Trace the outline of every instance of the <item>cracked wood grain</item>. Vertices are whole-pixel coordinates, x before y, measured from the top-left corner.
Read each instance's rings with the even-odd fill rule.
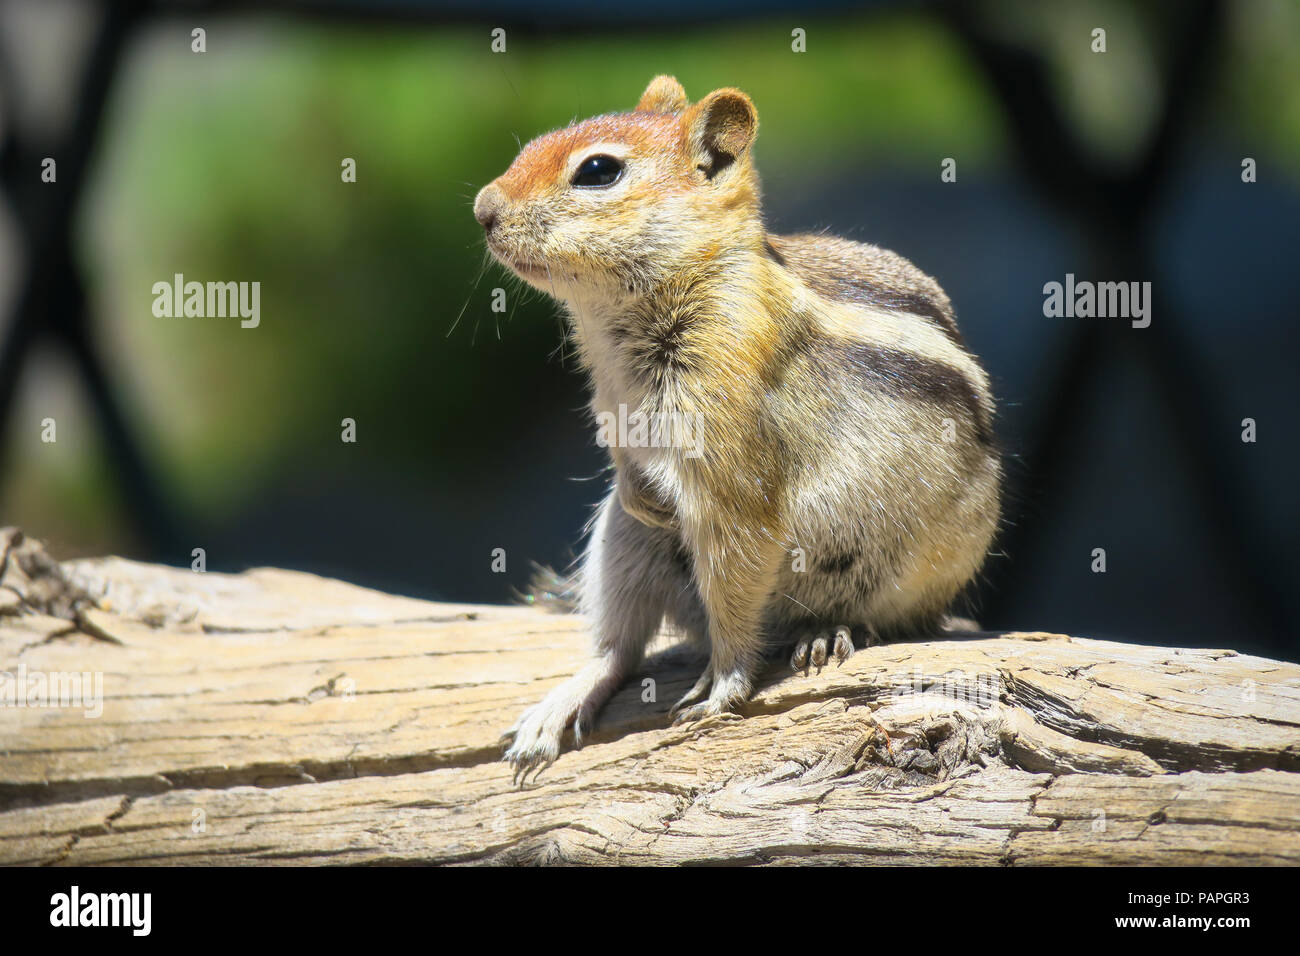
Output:
[[[795,676],[774,661],[743,714],[669,728],[666,709],[693,681],[700,663],[664,636],[641,671],[610,701],[589,744],[566,752],[533,786],[515,790],[496,741],[518,712],[575,671],[586,649],[583,620],[524,608],[439,604],[388,595],[304,574],[264,569],[231,576],[143,565],[115,558],[65,563],[60,572],[94,603],[12,601],[0,606],[0,672],[102,672],[103,714],[93,720],[78,709],[0,707],[0,863],[22,865],[505,863],[749,864],[836,863],[1031,865],[1076,864],[1296,864],[1300,855],[1300,666],[1225,651],[1158,648],[1037,633],[952,635],[861,650],[840,667]]]

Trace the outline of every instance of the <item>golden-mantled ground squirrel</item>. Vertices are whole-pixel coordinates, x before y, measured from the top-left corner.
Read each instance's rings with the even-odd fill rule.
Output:
[[[504,738],[517,777],[555,761],[568,726],[579,744],[605,701],[640,664],[645,646],[665,622],[709,649],[709,664],[674,710],[678,723],[730,711],[747,699],[765,648],[794,644],[794,667],[843,659],[881,634],[938,632],[951,602],[981,566],[998,523],[1000,464],[993,436],[994,405],[986,373],[962,343],[949,300],[936,282],[900,256],[876,247],[823,235],[776,236],[765,231],[752,152],[757,129],[756,107],[739,89],[719,89],[693,105],[675,78],[655,77],[633,112],[596,117],[539,137],[525,146],[508,170],[479,193],[473,207],[493,255],[528,283],[565,304],[579,360],[590,375],[597,421],[631,416],[683,426],[666,432],[691,441],[613,441],[614,485],[595,516],[578,576],[579,604],[594,630],[594,656],[577,674],[524,713]]]

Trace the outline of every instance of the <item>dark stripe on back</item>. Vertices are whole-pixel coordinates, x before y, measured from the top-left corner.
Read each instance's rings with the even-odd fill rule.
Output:
[[[857,560],[857,555],[852,553],[841,553],[828,556],[819,561],[817,566],[819,571],[830,574],[841,574],[853,567]]]
[[[861,249],[857,252],[860,261],[837,260],[834,251],[827,251],[823,257],[808,254],[797,246],[798,237],[779,237],[780,242],[789,243],[793,256],[780,252],[769,237],[765,244],[768,256],[780,265],[790,269],[818,293],[833,300],[908,312],[926,319],[939,328],[952,342],[964,348],[965,344],[952,313],[924,292],[907,290],[872,282],[861,273],[878,271],[879,265],[870,262],[871,252]],[[882,250],[876,250],[875,255],[888,256],[892,269],[914,269],[911,264]],[[917,272],[917,279],[927,278]],[[857,267],[857,274],[849,270]]]
[[[846,366],[868,381],[871,388],[892,396],[927,402],[944,409],[961,409],[974,424],[977,438],[983,445],[993,445],[994,439],[990,417],[971,382],[959,369],[904,351],[879,346],[869,343],[825,340],[824,348],[835,351],[836,355],[830,358],[829,368]]]
[[[907,312],[923,317],[938,327],[955,344],[964,347],[965,343],[953,317],[942,309],[938,303],[923,294],[904,292],[875,285],[865,280],[853,277],[823,276],[813,273],[806,273],[801,275],[818,293],[834,300]]]

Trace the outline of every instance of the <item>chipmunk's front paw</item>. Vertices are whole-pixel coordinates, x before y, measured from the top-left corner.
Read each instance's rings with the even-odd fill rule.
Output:
[[[673,726],[682,725],[725,713],[734,713],[734,705],[730,705],[725,702],[710,699],[705,701],[695,704],[677,712],[673,720]]]
[[[749,692],[749,680],[739,672],[717,679],[710,667],[705,670],[697,682],[670,711],[673,716],[672,726],[676,726],[727,713],[734,713],[737,707],[747,699]],[[705,692],[709,693],[708,698],[698,703],[692,703],[702,697]]]

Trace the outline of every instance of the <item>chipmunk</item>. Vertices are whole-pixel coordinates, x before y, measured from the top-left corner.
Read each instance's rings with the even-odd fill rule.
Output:
[[[892,251],[825,235],[774,236],[765,229],[752,152],[758,125],[754,102],[737,88],[718,89],[692,105],[676,79],[661,75],[650,82],[634,111],[596,117],[541,136],[525,146],[506,172],[479,192],[473,206],[492,255],[524,281],[563,303],[580,363],[591,378],[593,414],[616,415],[622,406],[645,415],[697,418],[696,450],[632,441],[611,448],[614,483],[593,519],[578,574],[579,606],[594,630],[594,654],[578,673],[523,713],[502,740],[518,781],[554,762],[569,726],[579,747],[602,705],[641,663],[645,647],[666,622],[709,650],[708,666],[671,712],[679,724],[734,710],[747,699],[766,648],[793,644],[792,667],[840,661],[881,635],[938,633],[954,598],[979,570],[998,525],[1001,466],[993,435],[994,406],[987,375],[964,345],[948,298],[935,281]]]

